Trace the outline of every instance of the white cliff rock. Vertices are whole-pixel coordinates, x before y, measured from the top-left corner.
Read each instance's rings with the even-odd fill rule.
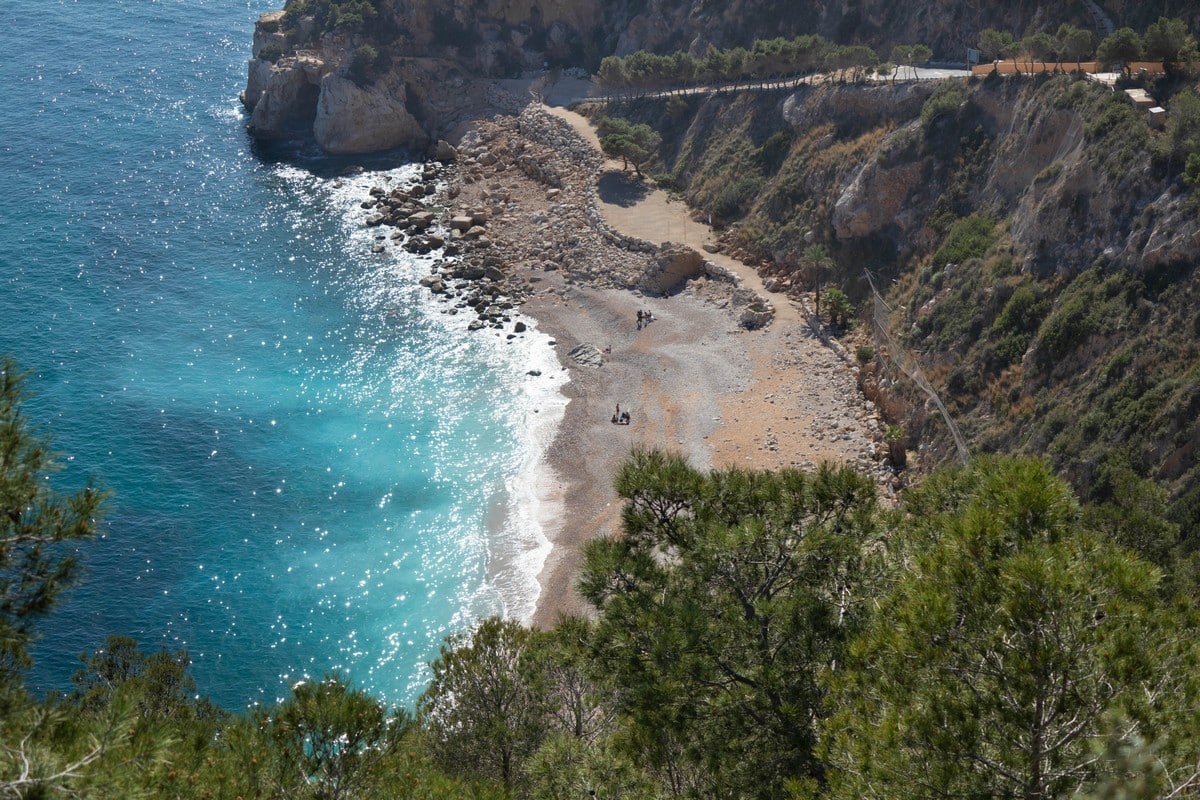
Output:
[[[891,224],[905,227],[917,221],[907,219],[905,212],[906,201],[921,182],[924,166],[922,161],[903,163],[885,169],[876,158],[868,162],[853,173],[853,177],[837,199],[832,216],[833,229],[840,240],[867,236]]]
[[[330,74],[322,78],[320,95],[313,124],[313,133],[319,145],[328,152],[338,154],[364,153],[389,149],[401,146],[422,149],[428,145],[428,136],[420,124],[406,109],[406,88],[403,81],[381,81],[364,89],[340,75]]]
[[[265,69],[259,65],[266,62],[257,59],[251,65],[251,77],[257,74],[259,82],[253,86],[248,85],[242,101],[252,108],[252,116],[248,127],[251,134],[259,138],[281,138],[304,112],[306,105],[304,97],[306,90],[320,82],[320,76],[328,70],[324,62],[312,55],[282,59]]]

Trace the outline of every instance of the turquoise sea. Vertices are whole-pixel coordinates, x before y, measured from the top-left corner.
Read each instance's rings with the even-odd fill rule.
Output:
[[[101,537],[83,549],[87,577],[44,624],[29,684],[39,690],[66,688],[80,654],[95,649],[109,632],[134,636],[147,647],[188,648],[201,691],[229,708],[280,698],[295,681],[337,670],[389,702],[408,703],[419,692],[442,638],[490,612],[527,617],[537,594],[536,573],[548,548],[538,522],[534,485],[540,454],[562,414],[561,371],[546,337],[533,331],[511,342],[494,332],[466,333],[467,318],[444,315],[416,283],[430,263],[396,249],[374,256],[359,204],[371,186],[403,180],[417,169],[403,153],[357,162],[324,158],[308,144],[261,147],[246,137],[240,102],[254,19],[279,3],[239,0],[8,0],[0,37],[6,98],[0,109],[0,347],[30,372],[28,416],[51,436],[67,468],[55,480],[68,489],[91,477],[114,492]]]

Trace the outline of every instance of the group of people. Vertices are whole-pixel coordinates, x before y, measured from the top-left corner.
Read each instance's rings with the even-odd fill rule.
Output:
[[[618,402],[615,411],[611,419],[612,424],[619,425],[629,425],[631,422],[631,417],[628,411],[622,411]],[[640,309],[636,313],[637,323],[637,328],[639,331],[654,320],[652,313],[648,310],[644,311]],[[611,353],[611,346],[605,348],[605,353]]]

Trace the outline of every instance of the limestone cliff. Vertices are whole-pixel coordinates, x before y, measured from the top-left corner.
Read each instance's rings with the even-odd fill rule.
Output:
[[[602,3],[558,0],[490,0],[486,3],[377,0],[378,14],[369,25],[340,27],[320,18],[296,11],[312,7],[289,2],[288,10],[262,14],[256,25],[246,87],[240,97],[251,114],[248,131],[257,138],[274,139],[311,135],[323,149],[333,153],[363,153],[403,147],[419,151],[438,138],[450,136],[466,122],[483,114],[515,110],[523,98],[509,96],[494,83],[495,78],[543,68],[550,59],[559,65],[580,59],[583,33],[600,29]]]
[[[894,43],[927,42],[941,58],[961,58],[980,30],[992,24],[1018,31],[1075,19],[1075,9],[1044,10],[1035,0],[1015,0],[1001,8],[980,0],[920,0],[902,5],[886,0],[812,0],[800,3],[784,0],[372,0],[373,17],[348,24],[333,12],[334,0],[288,0],[284,11],[267,12],[257,21],[243,102],[252,115],[249,128],[253,136],[270,139],[310,134],[328,151],[347,153],[402,147],[420,148],[481,114],[513,109],[513,99],[499,96],[487,81],[541,70],[546,66],[594,70],[604,55],[689,50],[701,55],[710,44],[721,48],[751,45],[754,39],[817,33],[837,42],[865,42],[885,54]]]
[[[1026,269],[1040,275],[1075,274],[1100,258],[1115,267],[1137,270],[1151,269],[1185,258],[1194,249],[1200,230],[1184,209],[1175,184],[1154,178],[1146,162],[1131,170],[1105,168],[1100,148],[1086,136],[1087,109],[1072,106],[1062,93],[1057,105],[1050,96],[1062,90],[1000,81],[967,93],[951,119],[936,122],[932,127],[917,118],[892,133],[836,187],[830,223],[833,234],[844,242],[878,235],[890,239],[900,250],[913,250],[956,177],[962,158],[975,160],[968,197],[959,201],[964,207],[1009,217],[1009,235]],[[1103,90],[1078,84],[1076,94],[1103,94]],[[1148,207],[1156,210],[1150,215],[1141,213]]]

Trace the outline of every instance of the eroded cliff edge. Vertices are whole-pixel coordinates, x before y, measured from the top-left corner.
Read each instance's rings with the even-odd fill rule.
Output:
[[[287,0],[284,10],[263,14],[257,22],[243,103],[251,113],[250,133],[265,140],[311,134],[327,152],[358,153],[402,147],[419,150],[438,138],[453,138],[465,122],[499,111],[513,111],[513,99],[495,91],[495,79],[566,68],[592,73],[606,54],[627,55],[641,49],[661,53],[684,50],[701,57],[709,47],[748,46],[754,39],[815,33],[834,41],[865,43],[884,54],[894,43],[922,41],[945,57],[960,57],[976,31],[1000,21],[1023,28],[1047,15],[1035,0],[1014,0],[1003,9],[959,0],[923,0],[913,7],[881,0],[862,0],[851,8],[835,0],[795,3],[784,0],[723,0],[699,3],[676,0]]]

